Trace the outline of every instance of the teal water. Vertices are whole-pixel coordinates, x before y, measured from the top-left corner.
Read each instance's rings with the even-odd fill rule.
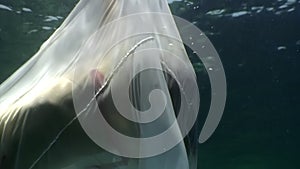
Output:
[[[228,86],[228,96],[224,115],[220,124],[213,136],[205,143],[199,145],[198,169],[204,169],[296,169],[300,168],[299,160],[300,142],[300,108],[299,104],[300,68],[300,0],[267,0],[263,1],[255,0],[242,1],[220,0],[211,1],[207,0],[170,1],[170,6],[174,14],[192,22],[207,35],[220,55],[226,74]],[[54,32],[77,2],[73,0],[34,0],[28,1],[20,0],[16,1],[0,0],[0,82],[2,82],[35,53],[43,42]],[[197,72],[201,95],[201,109],[199,117],[200,126],[204,123],[208,107],[209,93],[209,86],[206,73],[191,53],[191,58]]]

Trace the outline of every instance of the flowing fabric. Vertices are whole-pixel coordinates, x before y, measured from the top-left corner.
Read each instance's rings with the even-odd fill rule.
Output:
[[[195,75],[186,70],[192,68],[173,19],[166,0],[81,0],[59,28],[54,33],[41,47],[35,55],[0,86],[0,169],[87,169],[106,168],[142,169],[158,168],[163,169],[181,169],[196,168],[196,150],[193,133],[187,139],[183,140],[184,132],[176,121],[177,116],[183,119],[183,124],[193,123],[182,115],[177,115],[180,109],[191,102],[190,98],[185,96],[191,92],[183,90],[189,88]],[[118,139],[104,126],[108,124],[113,126],[113,130],[133,138],[145,138],[160,134],[169,128],[171,140],[161,140],[159,148],[138,141],[124,144],[124,140]],[[180,140],[174,147],[168,147],[174,138]],[[97,132],[100,128],[100,137],[93,137],[93,132]],[[159,149],[163,152],[155,155],[154,149]],[[158,104],[162,111],[151,104]],[[100,143],[108,146],[100,147]],[[158,113],[153,115],[150,110]],[[125,110],[125,114],[119,114]]]

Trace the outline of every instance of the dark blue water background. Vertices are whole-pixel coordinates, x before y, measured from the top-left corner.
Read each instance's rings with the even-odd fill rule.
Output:
[[[173,13],[188,20],[193,23],[207,35],[217,50],[223,63],[226,74],[228,86],[228,96],[224,115],[220,124],[213,136],[205,143],[199,145],[199,168],[206,169],[300,169],[300,163],[300,89],[300,0],[190,0],[188,1],[176,1],[169,4]],[[0,0],[0,82],[2,82],[35,53],[43,42],[54,32],[74,6],[77,1],[73,0],[19,0],[15,1],[5,0]],[[201,108],[199,118],[200,127],[204,122],[209,105],[210,91],[206,72],[199,61],[191,55],[191,59],[197,72],[201,95],[204,99],[201,103]]]

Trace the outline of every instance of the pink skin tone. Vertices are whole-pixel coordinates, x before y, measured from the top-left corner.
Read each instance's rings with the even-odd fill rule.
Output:
[[[90,75],[92,77],[92,81],[95,88],[97,90],[103,85],[105,81],[105,77],[103,73],[96,69],[92,69],[94,70],[91,70]]]

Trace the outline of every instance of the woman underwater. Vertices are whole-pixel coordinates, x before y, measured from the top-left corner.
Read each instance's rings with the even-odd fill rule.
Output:
[[[180,97],[181,85],[174,75],[180,73],[186,84],[191,81],[190,74],[181,70],[183,66],[168,53],[172,52],[182,57],[183,61],[190,65],[186,54],[183,45],[160,35],[163,34],[180,39],[175,23],[169,16],[163,17],[158,17],[150,12],[171,15],[166,0],[151,1],[129,0],[93,1],[81,0],[61,26],[42,46],[36,54],[12,76],[0,86],[0,169],[66,169],[105,168],[148,169],[152,168],[173,169],[183,169],[192,168],[196,162],[194,152],[191,148],[191,140],[180,141],[177,145],[161,154],[142,158],[131,158],[107,151],[97,144],[85,130],[80,119],[93,118],[94,109],[99,109],[104,118],[113,129],[127,136],[137,138],[146,138],[165,131],[176,119],[183,98]],[[165,93],[166,104],[161,116],[150,123],[139,123],[126,119],[115,105],[113,89],[127,93],[129,98],[118,103],[129,102],[135,107],[134,111],[126,112],[133,118],[139,117],[136,111],[145,111],[151,107],[148,98],[152,90],[159,89]],[[114,152],[120,152],[124,149],[137,153],[156,148],[137,145],[128,146],[121,144],[122,140],[115,139],[109,130],[104,129],[100,139],[113,145]],[[182,138],[180,130],[173,130],[174,137]],[[91,95],[85,95],[89,88],[93,90]],[[97,104],[91,105],[92,101]],[[150,69],[143,69],[145,66]]]

